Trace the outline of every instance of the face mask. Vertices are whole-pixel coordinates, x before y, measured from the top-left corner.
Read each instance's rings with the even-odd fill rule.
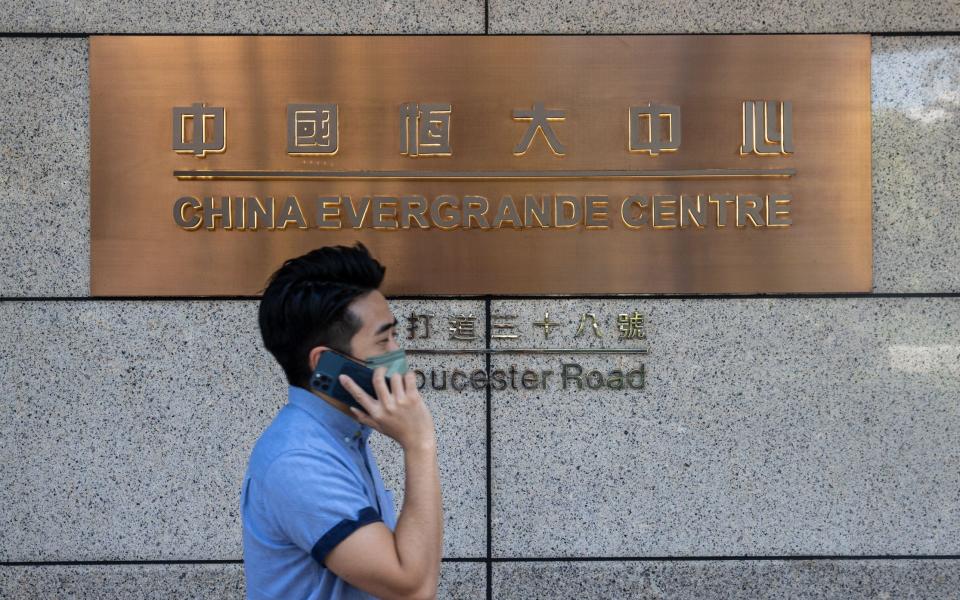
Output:
[[[372,370],[379,366],[385,366],[387,370],[384,377],[389,378],[393,374],[398,373],[402,375],[409,370],[406,355],[404,349],[397,350],[374,356],[362,361],[366,366]]]

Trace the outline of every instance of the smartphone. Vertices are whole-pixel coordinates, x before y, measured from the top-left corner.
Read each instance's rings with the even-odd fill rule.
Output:
[[[355,406],[360,410],[366,412],[363,408],[341,384],[338,377],[342,373],[348,375],[365,391],[373,398],[377,397],[372,380],[373,370],[335,351],[329,350],[321,354],[315,369],[309,382],[314,390],[321,392],[350,406]]]

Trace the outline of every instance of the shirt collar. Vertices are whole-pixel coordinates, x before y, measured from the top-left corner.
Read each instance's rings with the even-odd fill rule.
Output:
[[[366,441],[373,429],[338,410],[324,399],[305,389],[294,385],[288,385],[288,402],[302,408],[340,437],[350,439],[361,436]]]

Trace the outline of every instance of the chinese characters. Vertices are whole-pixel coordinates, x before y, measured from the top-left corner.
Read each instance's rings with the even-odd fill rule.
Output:
[[[645,316],[637,310],[618,314],[615,320],[604,320],[593,310],[588,310],[576,315],[576,319],[564,319],[545,311],[542,318],[535,318],[524,324],[515,314],[492,313],[490,319],[490,340],[548,340],[562,331],[573,332],[572,338],[607,339],[623,342],[627,340],[646,341]],[[447,340],[469,342],[483,339],[477,315],[470,313],[455,313],[444,318],[447,325],[445,331]],[[418,339],[425,340],[436,339],[433,334],[438,332],[433,319],[435,315],[431,313],[411,313],[407,316],[406,339],[411,340]]]
[[[287,152],[292,155],[309,155],[313,154],[328,155],[333,155],[337,153],[339,140],[339,129],[338,108],[337,104],[288,104],[287,109],[288,141]]]
[[[451,156],[450,139],[451,104],[428,104],[406,103],[400,106],[400,154],[411,157],[426,156]]]
[[[780,156],[793,154],[793,101],[760,99],[742,101],[739,155]],[[435,102],[404,102],[399,105],[399,155],[410,158],[454,156],[451,138],[453,107],[451,103]],[[293,103],[286,105],[287,153],[292,156],[337,154],[340,142],[340,108],[338,103]],[[652,157],[680,151],[682,140],[681,106],[650,101],[628,107],[626,128],[628,152],[646,154]],[[223,152],[226,147],[226,120],[224,107],[212,107],[196,101],[190,107],[173,107],[173,151],[203,158],[209,153]],[[567,109],[546,107],[546,102],[537,100],[528,108],[516,108],[510,113],[513,120],[526,124],[523,134],[512,149],[513,156],[523,156],[543,146],[555,157],[564,157],[569,148],[562,143],[554,126],[567,121]]]

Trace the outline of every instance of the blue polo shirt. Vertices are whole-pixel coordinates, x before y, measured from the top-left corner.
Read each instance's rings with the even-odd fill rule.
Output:
[[[385,488],[375,461],[367,444],[372,429],[338,410],[321,398],[300,387],[288,386],[288,400],[254,444],[240,491],[240,506],[243,528],[243,557],[248,599],[320,600],[335,599],[368,599],[372,596],[352,586],[325,567],[324,560],[328,552],[358,528],[375,521],[382,521],[393,531],[396,525],[393,493]]]

